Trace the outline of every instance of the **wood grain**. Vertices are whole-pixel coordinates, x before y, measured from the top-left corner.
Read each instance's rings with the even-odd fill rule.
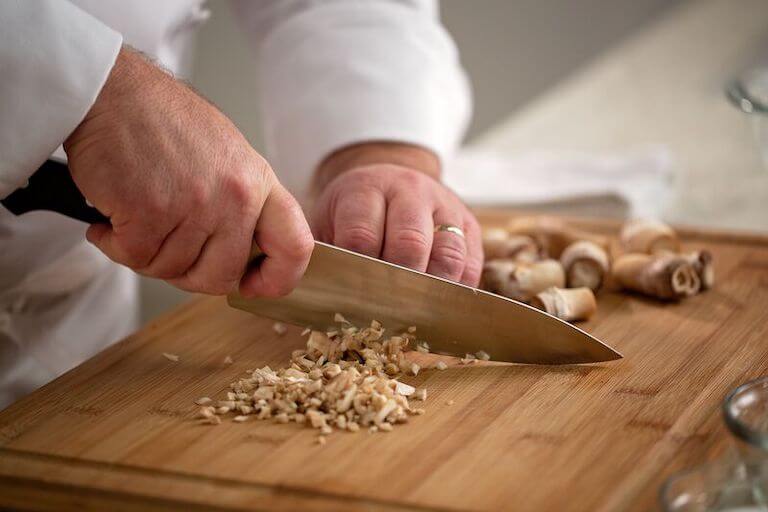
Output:
[[[325,447],[316,444],[310,428],[261,422],[202,427],[193,420],[195,397],[222,395],[229,383],[248,368],[282,364],[302,342],[295,328],[280,338],[271,330],[272,321],[231,309],[219,298],[198,299],[165,316],[0,413],[0,506],[52,510],[72,509],[369,510],[646,510],[655,506],[657,487],[670,472],[699,463],[727,449],[729,441],[719,418],[719,403],[728,390],[747,380],[768,373],[768,240],[697,231],[691,234],[695,247],[706,247],[715,254],[718,279],[715,289],[679,304],[660,304],[635,296],[601,292],[598,314],[583,327],[625,354],[622,361],[588,366],[542,367],[492,363],[423,372],[408,381],[428,387],[427,413],[388,434],[333,434]],[[510,212],[483,212],[480,218],[487,224],[503,222]],[[616,230],[615,224],[580,222],[582,226],[606,232]],[[163,351],[180,355],[178,363],[163,358]],[[235,360],[231,366],[223,363],[228,354]]]

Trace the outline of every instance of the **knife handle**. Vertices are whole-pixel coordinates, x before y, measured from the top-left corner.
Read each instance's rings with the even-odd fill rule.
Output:
[[[260,248],[255,241],[252,244],[248,261],[250,265],[257,263],[264,255],[263,251]]]
[[[109,218],[105,216],[94,207],[88,205],[86,200],[73,181],[67,165],[53,160],[48,160],[30,177],[28,185],[15,191],[0,202],[4,206],[16,216],[33,211],[44,210],[53,211],[74,219],[89,223],[110,223]],[[257,264],[264,253],[254,241],[249,256],[249,264]]]
[[[48,160],[30,177],[28,185],[15,191],[0,202],[4,206],[16,216],[32,211],[43,210],[53,211],[74,219],[89,223],[107,223],[111,221],[95,208],[90,206],[74,182],[66,164],[54,161]]]

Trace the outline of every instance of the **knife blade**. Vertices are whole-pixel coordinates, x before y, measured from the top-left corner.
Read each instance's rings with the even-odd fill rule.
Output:
[[[484,351],[490,355],[492,360],[533,364],[565,364],[590,363],[620,359],[622,355],[582,330],[553,316],[522,303],[497,295],[316,241],[307,271],[297,286],[288,296],[277,298],[245,298],[236,293],[228,296],[228,303],[233,307],[290,324],[324,330],[331,325],[335,313],[340,313],[355,325],[367,325],[374,319],[393,332],[400,332],[415,325],[418,339],[427,340],[432,352],[456,356]]]
[[[232,306],[295,325],[325,328],[337,311],[360,326],[376,319],[391,330],[398,331],[416,325],[419,338],[429,341],[431,351],[459,356],[484,350],[496,361],[538,364],[590,363],[621,358],[619,353],[573,325],[519,302],[322,243],[317,241],[308,269],[297,288],[288,296],[278,299],[246,299],[233,294],[227,299]],[[108,218],[87,203],[73,181],[66,164],[48,160],[30,179],[28,185],[2,200],[2,204],[16,215],[38,210],[54,211],[88,223],[109,222]]]

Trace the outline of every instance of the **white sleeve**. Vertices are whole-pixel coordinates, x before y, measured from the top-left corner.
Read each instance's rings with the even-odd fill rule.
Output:
[[[430,149],[443,161],[454,151],[464,134],[471,110],[469,86],[460,64],[457,50],[450,36],[438,20],[436,3],[429,0],[276,0],[238,3],[239,16],[257,46],[259,57],[259,75],[268,159],[282,180],[293,192],[301,196],[315,167],[331,152],[344,146],[368,140],[407,142]]]
[[[122,36],[66,0],[4,0],[0,6],[0,199],[25,184],[28,178],[66,138],[79,124],[95,100],[113,65],[122,43]]]

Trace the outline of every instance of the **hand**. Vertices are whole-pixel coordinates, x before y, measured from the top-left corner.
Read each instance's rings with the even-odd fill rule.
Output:
[[[480,228],[475,218],[459,198],[438,181],[438,159],[426,150],[401,144],[371,143],[350,147],[334,154],[321,165],[315,180],[317,198],[311,219],[313,231],[317,239],[360,253],[472,286],[478,286],[483,258]],[[447,231],[433,232],[436,225],[458,226],[464,231],[465,238]]]
[[[64,143],[73,179],[89,202],[110,218],[111,225],[96,224],[89,227],[86,238],[114,261],[127,266],[144,275],[161,278],[184,290],[222,295],[238,289],[244,296],[277,296],[290,292],[308,264],[313,242],[309,228],[297,202],[279,183],[266,161],[255,152],[232,123],[211,104],[132,50],[123,49],[106,83],[85,119]],[[260,266],[243,277],[253,239],[267,256]]]

